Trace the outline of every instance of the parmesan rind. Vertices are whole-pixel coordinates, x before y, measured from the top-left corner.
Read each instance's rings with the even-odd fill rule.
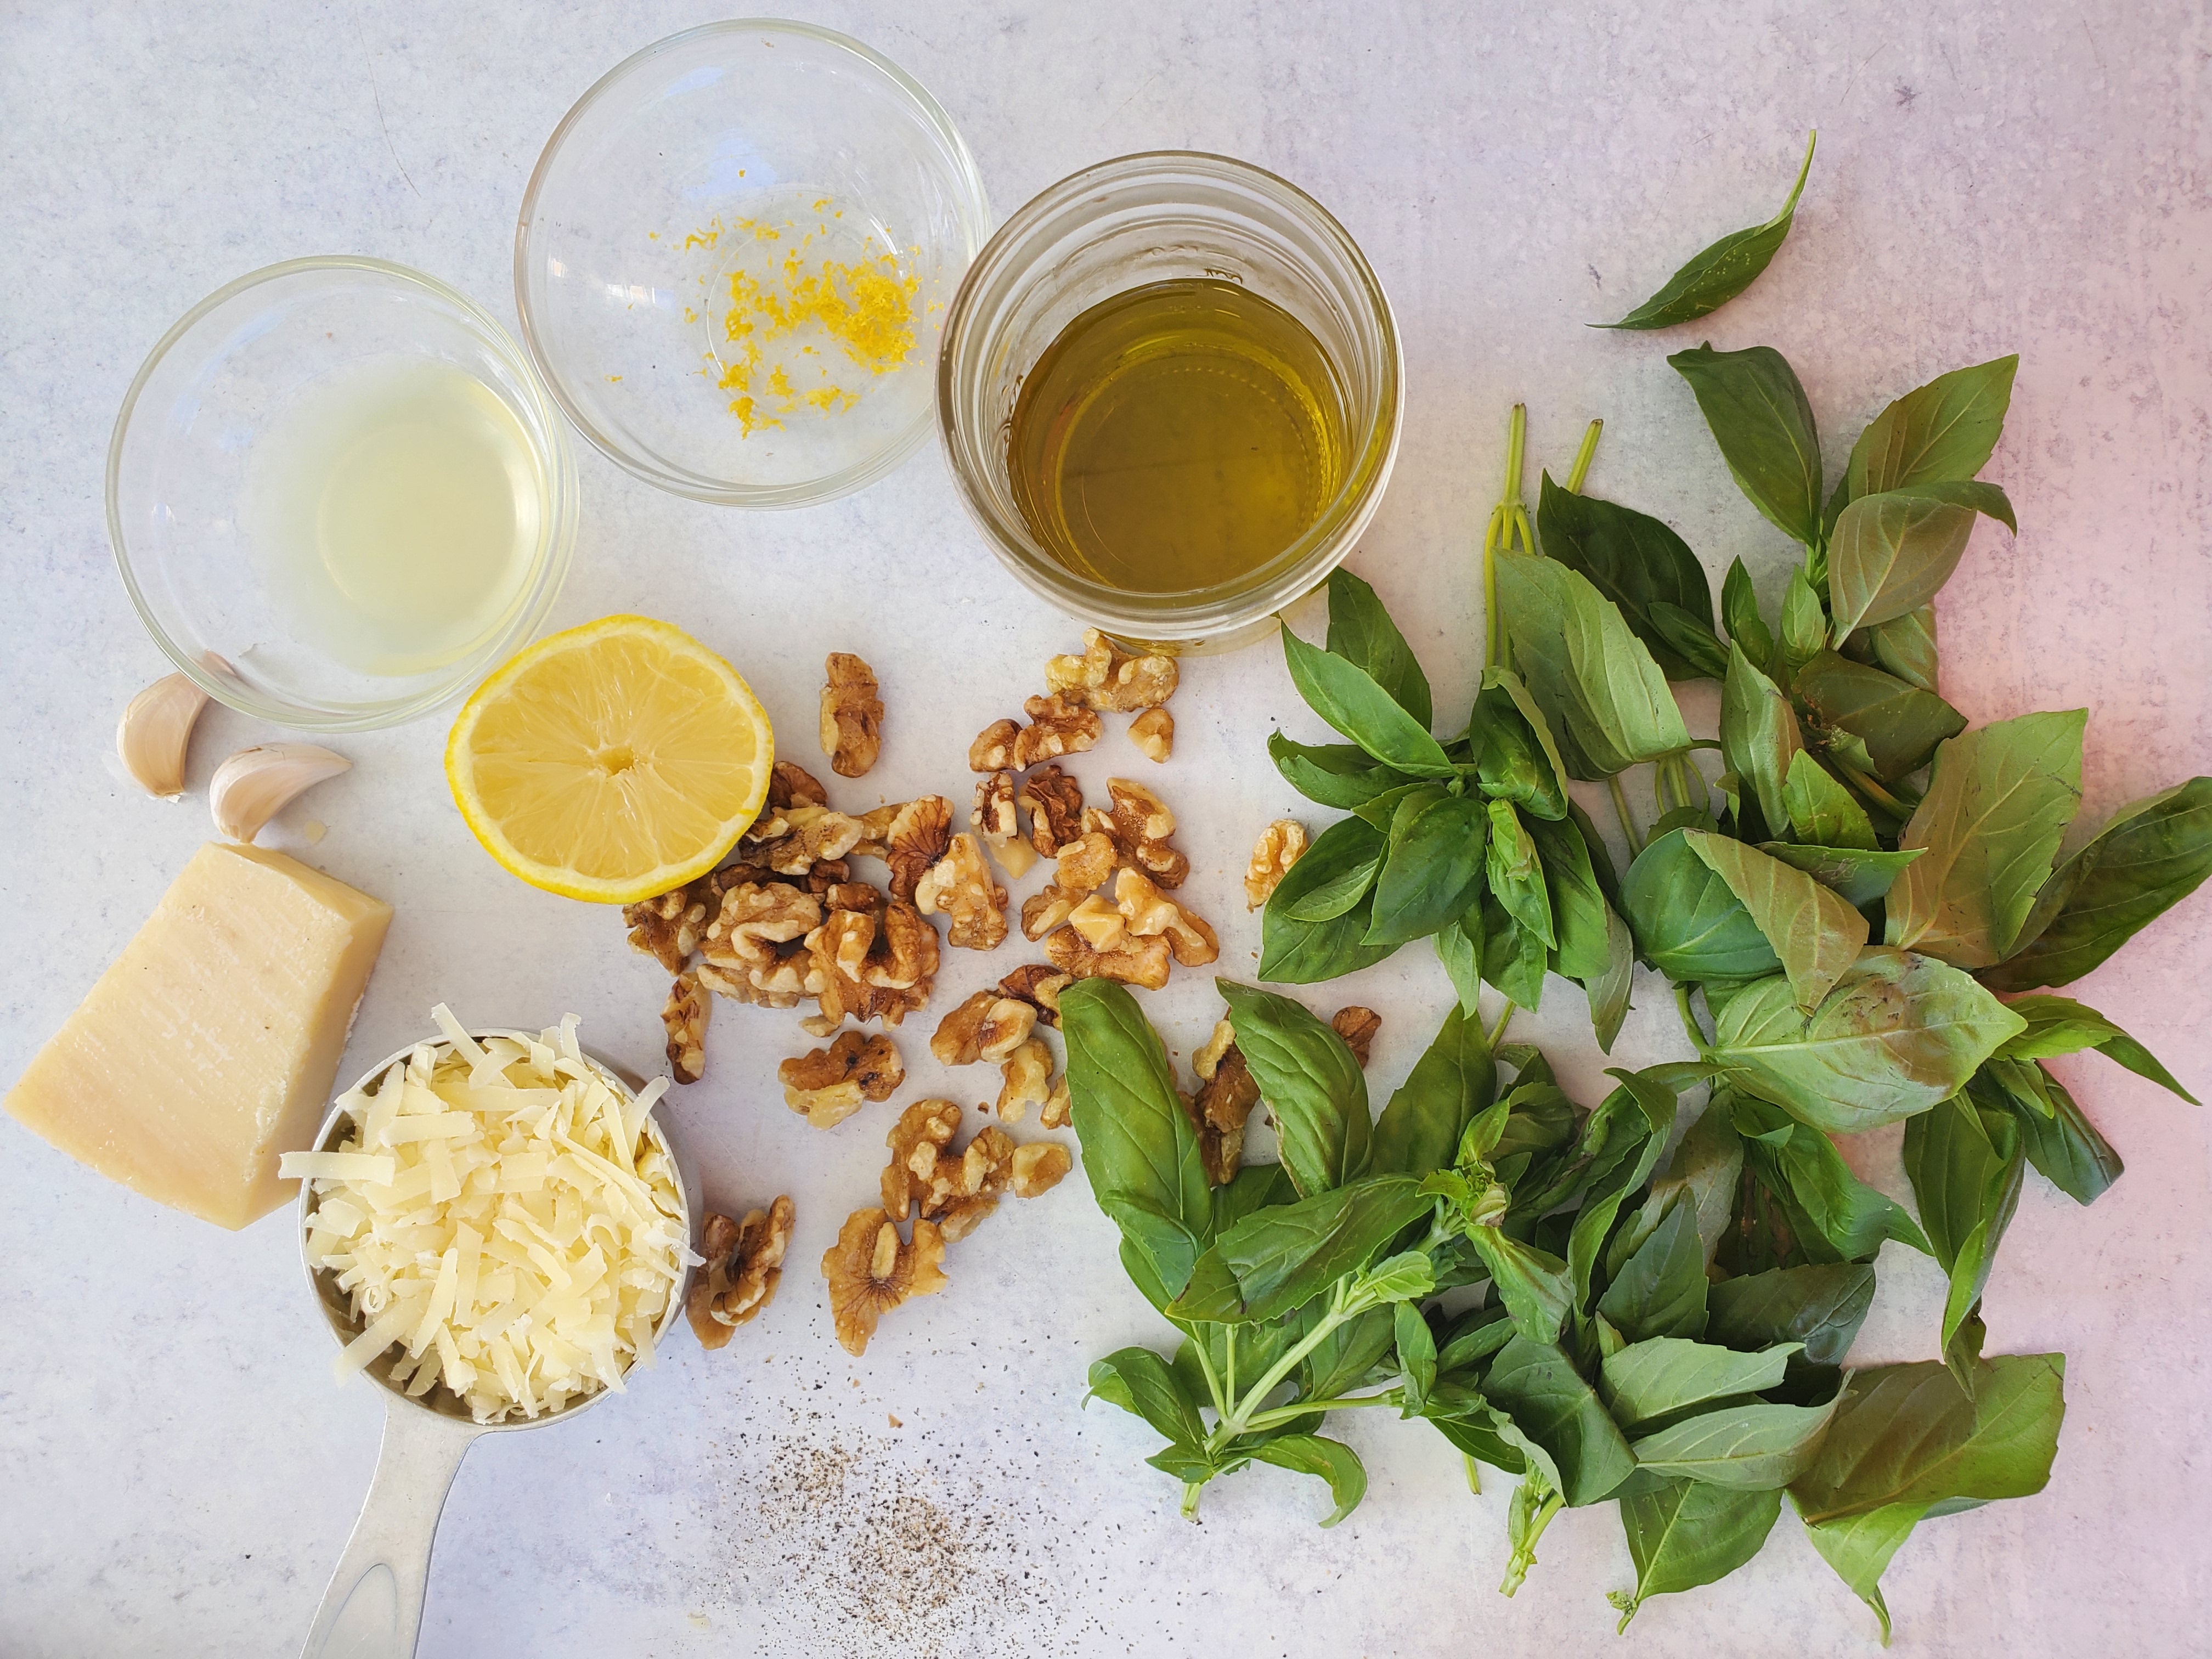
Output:
[[[336,1150],[285,1154],[283,1176],[309,1179],[315,1200],[306,1224],[309,1261],[332,1273],[362,1328],[335,1361],[343,1378],[400,1346],[386,1378],[413,1398],[441,1383],[482,1423],[539,1416],[603,1389],[619,1391],[630,1364],[651,1364],[653,1332],[696,1256],[688,1247],[676,1170],[646,1122],[666,1082],[630,1096],[582,1056],[574,1015],[532,1041],[475,1040],[442,1004],[433,1015],[446,1041],[422,1046],[343,1100],[352,1127]]]

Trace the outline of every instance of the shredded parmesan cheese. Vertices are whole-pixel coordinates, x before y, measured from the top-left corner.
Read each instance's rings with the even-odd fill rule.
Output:
[[[674,1166],[646,1122],[665,1079],[632,1096],[582,1056],[573,1014],[532,1042],[494,1036],[477,1042],[441,1004],[433,1015],[446,1041],[421,1046],[343,1101],[355,1127],[337,1151],[285,1153],[281,1174],[312,1183],[307,1247],[313,1265],[334,1273],[362,1328],[334,1362],[343,1378],[401,1345],[388,1380],[417,1398],[441,1382],[482,1422],[539,1415],[603,1389],[619,1391],[630,1364],[651,1364],[654,1328],[691,1264]]]

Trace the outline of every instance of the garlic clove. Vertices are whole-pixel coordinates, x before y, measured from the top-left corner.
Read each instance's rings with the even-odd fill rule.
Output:
[[[184,791],[185,762],[191,734],[209,696],[183,673],[170,673],[140,692],[128,705],[118,726],[117,749],[125,768],[142,787],[156,798],[175,800]]]
[[[307,788],[350,769],[351,761],[320,746],[301,744],[281,744],[252,747],[233,755],[217,769],[210,787],[210,804],[219,832],[236,841],[251,843],[272,817]]]

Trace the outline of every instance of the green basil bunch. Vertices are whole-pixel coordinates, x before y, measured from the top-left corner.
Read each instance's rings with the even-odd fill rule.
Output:
[[[1611,1597],[1626,1624],[1644,1599],[1717,1581],[1758,1553],[1789,1494],[1820,1553],[1888,1624],[1878,1581],[1893,1553],[1922,1517],[2041,1489],[2063,1417],[2063,1361],[2048,1354],[1975,1362],[1971,1391],[1939,1364],[1840,1369],[1874,1292],[1873,1255],[1886,1237],[1929,1246],[1899,1208],[1855,1179],[1825,1136],[1725,1083],[1662,1167],[1681,1091],[1711,1075],[1702,1061],[1613,1074],[1619,1086],[1591,1113],[1576,1107],[1533,1048],[1487,1048],[1480,1024],[1455,1008],[1404,1085],[1372,1122],[1359,1067],[1331,1028],[1288,998],[1223,982],[1237,1042],[1281,1132],[1282,1163],[1248,1166],[1230,1185],[1210,1190],[1164,1050],[1123,987],[1094,980],[1068,988],[1060,1003],[1075,1123],[1093,1191],[1119,1229],[1131,1278],[1182,1337],[1172,1357],[1133,1346],[1091,1366],[1091,1394],[1145,1419],[1167,1443],[1146,1461],[1180,1483],[1189,1515],[1208,1481],[1260,1462],[1314,1475],[1329,1486],[1331,1526],[1362,1501],[1366,1474],[1352,1447],[1320,1433],[1332,1411],[1381,1407],[1425,1423],[1466,1457],[1522,1478],[1509,1511],[1508,1595],[1522,1583],[1547,1524],[1561,1508],[1616,1502],[1637,1577]],[[1467,1311],[1445,1312],[1442,1295],[1486,1285]]]
[[[1318,649],[1283,631],[1290,675],[1308,705],[1350,742],[1306,746],[1275,732],[1268,750],[1285,779],[1309,799],[1352,814],[1322,832],[1271,896],[1262,918],[1261,978],[1279,982],[1318,982],[1373,964],[1413,939],[1431,938],[1472,1019],[1480,984],[1487,980],[1520,1006],[1537,1006],[1547,971],[1581,981],[1590,994],[1601,1042],[1608,1047],[1626,1011],[1632,936],[1613,903],[1614,874],[1601,835],[1566,789],[1570,773],[1550,721],[1521,676],[1501,665],[1486,672],[1461,733],[1445,741],[1433,736],[1431,686],[1403,636],[1368,583],[1340,568],[1329,578],[1328,642]]]

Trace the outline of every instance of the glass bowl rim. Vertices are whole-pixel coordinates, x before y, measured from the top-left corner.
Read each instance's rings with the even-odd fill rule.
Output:
[[[947,309],[938,369],[938,435],[957,493],[996,557],[1026,588],[1079,619],[1134,640],[1227,634],[1292,605],[1347,555],[1379,506],[1402,436],[1405,376],[1402,341],[1388,295],[1364,252],[1334,215],[1307,191],[1274,172],[1240,158],[1196,149],[1152,149],[1128,153],[1091,163],[1046,186],[1009,216],[975,256]],[[1075,574],[1042,552],[1024,526],[1011,526],[982,500],[956,447],[952,412],[956,400],[953,343],[969,323],[979,287],[992,261],[1024,234],[1103,184],[1165,175],[1178,169],[1211,174],[1257,185],[1261,193],[1303,220],[1345,258],[1385,349],[1379,355],[1377,411],[1361,442],[1352,472],[1315,525],[1252,578],[1165,596],[1138,596]]]
[[[802,483],[769,486],[744,485],[665,468],[633,453],[586,418],[556,370],[532,300],[532,228],[551,167],[572,130],[623,77],[652,59],[710,37],[769,33],[797,36],[850,54],[886,78],[937,136],[953,167],[970,265],[989,238],[990,208],[981,171],[965,140],[939,100],[897,64],[854,37],[830,28],[788,19],[760,17],[721,20],[699,24],[657,40],[622,58],[577,97],[546,139],[524,192],[516,222],[514,263],[515,302],[524,347],[559,410],[588,443],[626,471],[668,493],[709,503],[759,510],[776,510],[822,504],[855,492],[896,469],[926,443],[937,417],[933,398],[894,437],[841,470]]]
[[[374,730],[400,725],[433,711],[465,690],[488,665],[539,628],[566,580],[575,532],[580,487],[564,426],[529,357],[491,313],[463,291],[419,270],[367,255],[325,254],[281,261],[246,272],[202,298],[169,327],[149,352],[125,393],[111,433],[104,482],[110,547],[131,601],[154,643],[189,680],[216,700],[245,714],[289,730],[337,732]],[[531,435],[546,473],[548,555],[514,622],[461,661],[452,676],[419,691],[381,702],[347,705],[343,713],[321,710],[237,687],[182,650],[157,618],[137,579],[118,500],[124,448],[145,388],[177,346],[209,315],[245,292],[303,273],[364,272],[404,289],[417,289],[453,307],[478,339],[506,363],[534,404],[533,414],[544,436]]]

